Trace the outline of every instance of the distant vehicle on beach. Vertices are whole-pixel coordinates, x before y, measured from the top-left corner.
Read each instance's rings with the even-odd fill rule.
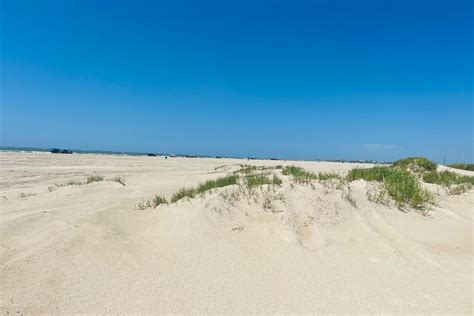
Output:
[[[66,149],[60,149],[54,148],[50,150],[51,153],[68,154],[72,154],[73,152],[72,150]]]

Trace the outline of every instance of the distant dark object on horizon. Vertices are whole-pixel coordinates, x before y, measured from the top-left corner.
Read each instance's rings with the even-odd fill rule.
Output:
[[[257,159],[253,157],[249,157],[246,159],[251,160],[255,160]]]
[[[62,149],[54,148],[49,151],[52,153],[67,154],[71,154],[73,153],[72,150],[66,149]]]
[[[152,157],[156,157],[156,154],[152,153],[148,153],[147,156]]]
[[[269,158],[269,160],[272,160],[275,161],[279,159],[275,158]]]
[[[197,158],[197,156],[195,155],[186,155],[183,157],[188,158]]]

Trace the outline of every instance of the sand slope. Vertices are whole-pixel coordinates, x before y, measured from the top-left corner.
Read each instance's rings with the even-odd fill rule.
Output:
[[[192,200],[145,210],[135,210],[136,203],[157,193],[169,196],[181,187],[195,185],[204,180],[225,175],[237,169],[240,163],[263,165],[292,164],[314,171],[345,172],[355,166],[350,164],[311,162],[247,161],[227,159],[197,159],[92,155],[59,155],[2,152],[0,156],[0,265],[0,309],[1,313],[164,313],[168,312],[233,313],[367,313],[378,312],[401,313],[471,313],[473,301],[473,191],[460,196],[446,196],[441,192],[440,203],[426,217],[414,212],[403,213],[392,206],[368,202],[366,193],[370,185],[362,181],[352,182],[349,189],[355,205],[342,197],[343,190],[320,184],[313,186],[293,186],[284,178],[284,184],[274,190],[264,188],[250,198],[244,196],[234,199],[237,188],[229,187]],[[56,188],[54,184],[74,179],[82,180],[94,172],[109,177],[120,176],[126,179],[126,187],[112,181]],[[264,209],[261,204],[267,196],[272,197],[271,207]]]

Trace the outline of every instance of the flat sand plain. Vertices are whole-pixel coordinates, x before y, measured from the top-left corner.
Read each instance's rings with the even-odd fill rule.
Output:
[[[231,174],[245,164],[264,166],[296,165],[315,172],[319,171],[344,173],[357,165],[345,163],[276,161],[225,159],[142,157],[86,154],[58,155],[46,153],[24,153],[0,152],[0,310],[1,314],[78,313],[409,313],[430,313],[471,314],[473,306],[473,221],[474,191],[449,197],[434,185],[429,188],[440,196],[437,204],[426,217],[410,210],[402,212],[392,205],[373,203],[366,198],[371,183],[356,181],[343,189],[317,183],[312,186],[294,184],[277,169],[272,170],[282,178],[283,184],[275,189],[258,189],[254,195],[246,196],[233,187],[223,188],[193,199],[142,210],[136,209],[136,204],[157,194],[169,197],[180,188],[196,185],[203,181]],[[56,186],[72,180],[84,181],[90,174],[100,174],[107,179],[118,176],[126,180],[125,186],[115,181],[104,181],[81,185]],[[349,191],[351,199],[343,198]]]

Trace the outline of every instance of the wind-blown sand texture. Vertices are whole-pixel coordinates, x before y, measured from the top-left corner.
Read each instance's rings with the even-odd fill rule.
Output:
[[[64,155],[2,152],[0,156],[0,265],[0,310],[1,314],[30,313],[296,313],[473,313],[473,190],[462,195],[448,196],[432,184],[430,190],[441,193],[438,204],[426,217],[414,211],[402,212],[391,204],[385,205],[368,201],[367,192],[372,184],[357,180],[342,189],[320,183],[311,186],[294,184],[277,169],[283,184],[275,189],[257,189],[254,196],[246,196],[234,187],[222,188],[194,199],[137,211],[135,204],[160,193],[168,198],[179,189],[234,172],[243,164],[267,166],[296,165],[311,171],[347,172],[355,164],[320,162],[295,162],[225,159],[197,159],[83,154]],[[102,181],[84,185],[54,186],[75,179],[81,181],[94,172],[108,178],[119,176],[126,180],[125,186],[113,181]],[[354,203],[344,198],[345,190],[349,190]],[[267,198],[272,202],[266,208],[262,206]]]

